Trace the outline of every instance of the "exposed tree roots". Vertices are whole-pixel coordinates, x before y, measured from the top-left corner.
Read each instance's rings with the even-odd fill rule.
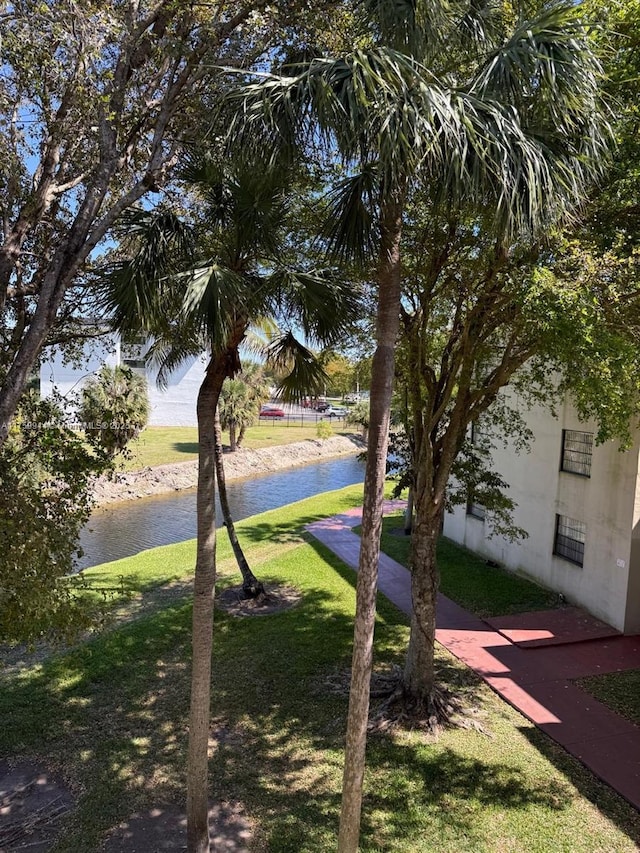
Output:
[[[257,598],[261,596],[268,597],[268,595],[263,584],[254,578],[250,581],[243,583],[242,587],[242,591],[246,599],[247,598]]]
[[[385,671],[373,673],[371,685],[371,706],[368,730],[373,733],[385,733],[397,730],[420,730],[435,737],[445,728],[461,728],[472,729],[490,736],[490,732],[484,727],[478,718],[478,708],[470,703],[468,695],[464,691],[458,692],[442,685],[436,685],[426,701],[417,701],[404,690],[401,667],[395,666]],[[332,693],[348,694],[350,682],[350,669],[326,679],[325,685]]]
[[[451,727],[473,729],[489,735],[478,719],[478,708],[470,705],[467,696],[454,692],[447,686],[436,684],[427,699],[417,699],[404,689],[401,669],[395,666],[391,673],[383,675],[374,674],[371,693],[372,699],[383,698],[383,702],[376,704],[373,700],[368,727],[369,732],[383,733],[397,729],[412,730],[421,730],[428,734],[437,736],[442,729]]]
[[[216,605],[232,615],[237,616],[266,615],[288,609],[298,603],[301,598],[300,590],[284,585],[272,584],[267,591],[263,588],[257,594],[247,596],[243,586],[232,587],[222,590],[216,597]]]

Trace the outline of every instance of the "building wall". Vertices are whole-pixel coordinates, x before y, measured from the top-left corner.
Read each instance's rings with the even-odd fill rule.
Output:
[[[48,351],[47,357],[42,361],[40,371],[40,393],[43,398],[49,397],[55,389],[71,403],[72,397],[81,389],[83,382],[98,372],[103,365],[114,367],[120,363],[120,342],[116,336],[109,336],[85,344],[82,357],[76,362],[66,363],[58,351]]]
[[[147,376],[150,407],[149,426],[197,426],[196,404],[198,392],[204,378],[207,361],[205,356],[186,361],[169,376],[167,387],[163,389],[159,389],[156,382],[156,373],[148,368],[146,372]]]
[[[150,408],[149,426],[197,426],[196,407],[198,390],[204,377],[206,365],[206,356],[189,359],[169,376],[166,389],[159,389],[156,382],[157,373],[149,367],[136,371],[144,373],[147,379]],[[80,363],[66,364],[58,353],[53,353],[42,364],[40,372],[41,393],[43,397],[50,396],[54,387],[64,396],[70,398],[81,389],[83,382],[98,372],[103,365],[116,366],[123,362],[122,348],[117,336],[86,344],[83,357]]]
[[[627,602],[624,629],[626,633],[640,633],[640,476],[636,483],[636,488],[634,505],[630,563],[629,568],[629,584],[627,594]]]
[[[466,514],[464,506],[445,518],[444,534],[510,569],[524,573],[546,586],[563,594],[570,603],[578,604],[620,630],[632,631],[640,610],[638,595],[640,583],[640,494],[636,496],[638,475],[638,444],[630,451],[620,452],[615,441],[594,447],[590,478],[560,470],[563,429],[595,433],[595,425],[581,423],[570,403],[566,402],[556,419],[539,406],[531,410],[526,419],[535,436],[530,453],[518,454],[498,444],[494,453],[495,467],[510,485],[509,496],[518,504],[513,521],[530,533],[527,539],[512,544],[500,537],[487,538],[488,524]],[[583,566],[579,566],[563,557],[553,554],[556,529],[556,513],[586,523]],[[637,542],[632,556],[632,532],[637,532]]]

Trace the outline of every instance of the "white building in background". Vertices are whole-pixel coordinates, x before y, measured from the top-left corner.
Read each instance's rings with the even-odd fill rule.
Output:
[[[621,453],[615,441],[595,446],[596,425],[581,422],[568,400],[557,419],[541,408],[533,408],[525,418],[535,437],[530,453],[516,453],[498,446],[493,454],[495,468],[510,485],[509,495],[517,504],[513,521],[529,533],[527,539],[512,544],[499,536],[488,538],[484,507],[476,504],[460,507],[445,517],[444,534],[453,540],[507,568],[526,575],[547,587],[564,595],[569,603],[580,606],[624,633],[640,633],[640,435],[630,450]]]
[[[114,366],[128,366],[137,372],[144,374],[147,380],[150,409],[149,426],[197,426],[196,405],[198,391],[204,377],[207,360],[205,353],[199,357],[188,359],[169,376],[166,390],[157,387],[157,372],[146,364],[145,357],[150,344],[143,338],[131,343],[124,343],[116,334],[87,343],[80,364],[69,364],[57,353],[45,354],[40,371],[40,391],[42,397],[50,396],[54,388],[62,395],[69,398],[81,389],[83,382],[98,372],[103,365]]]

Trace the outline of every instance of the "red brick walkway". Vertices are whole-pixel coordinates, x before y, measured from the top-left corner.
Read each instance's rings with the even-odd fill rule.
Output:
[[[490,687],[624,797],[635,807],[640,809],[640,728],[611,711],[572,682],[578,678],[623,670],[640,669],[640,636],[615,636],[560,644],[519,647],[504,634],[444,596],[439,595],[436,639],[446,648],[483,678]],[[361,521],[361,510],[356,510],[308,525],[309,532],[353,568],[358,566],[359,538],[351,530]],[[407,615],[411,612],[410,574],[404,567],[382,554],[379,568],[379,590]],[[402,502],[387,502],[385,513],[402,506]],[[540,631],[542,616],[536,613],[536,629]],[[526,630],[526,614],[523,614],[522,631]],[[517,625],[510,622],[511,630],[518,631]]]

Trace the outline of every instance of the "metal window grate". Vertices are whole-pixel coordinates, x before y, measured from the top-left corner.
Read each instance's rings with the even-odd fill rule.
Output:
[[[586,528],[585,523],[559,514],[556,517],[556,529],[554,543],[554,554],[562,557],[580,566],[583,566]]]
[[[562,471],[578,474],[583,476],[590,477],[593,451],[593,433],[570,430],[563,430],[561,468]]]
[[[467,502],[467,514],[475,518],[480,520],[484,520],[486,516],[486,510],[485,506],[479,503],[474,502],[470,497]]]

